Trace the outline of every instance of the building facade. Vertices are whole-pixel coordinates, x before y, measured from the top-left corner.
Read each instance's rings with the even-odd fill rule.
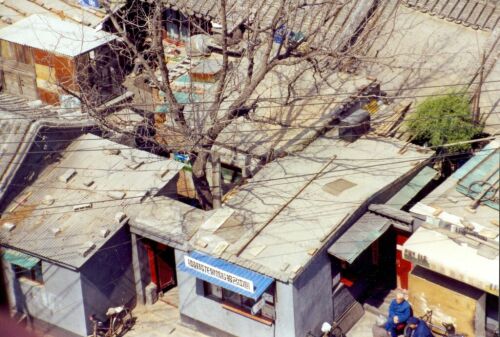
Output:
[[[135,302],[135,296],[130,247],[127,243],[130,239],[127,226],[123,226],[117,233],[80,268],[76,269],[66,265],[61,265],[51,260],[43,259],[11,249],[3,250],[4,273],[6,278],[10,305],[11,309],[18,313],[17,317],[41,331],[57,336],[88,336],[92,331],[91,323],[88,319],[89,315],[96,313],[102,321],[106,319],[104,314],[109,307],[125,304],[131,307]],[[106,269],[106,273],[101,272]]]
[[[46,156],[43,165],[37,166],[30,183],[21,173],[25,171],[21,168],[16,179],[9,182],[14,186],[25,186],[16,190],[16,194],[2,200],[1,206],[0,237],[1,256],[5,270],[11,312],[47,334],[59,336],[88,336],[93,328],[88,318],[93,313],[102,321],[107,321],[106,313],[108,308],[123,305],[131,307],[135,304],[136,294],[132,264],[132,252],[127,218],[123,211],[128,204],[142,204],[146,195],[156,195],[161,190],[165,190],[171,179],[177,175],[183,164],[118,144],[91,134],[84,134],[72,141],[66,148],[53,151],[59,159],[52,161]],[[22,165],[29,166],[35,164],[31,161]]]
[[[163,288],[154,276],[158,263],[151,264],[147,247],[152,240],[174,253],[175,261],[170,263],[169,269],[174,272],[179,295],[179,312],[183,323],[211,336],[294,336],[301,337],[310,332],[319,335],[322,322],[342,319],[350,308],[336,291],[343,277],[341,267],[329,250],[368,209],[369,203],[384,203],[407,183],[419,170],[429,157],[429,153],[419,153],[412,149],[400,156],[420,157],[419,165],[411,164],[384,174],[382,180],[375,171],[368,172],[361,170],[369,148],[374,148],[390,157],[399,151],[399,143],[382,143],[362,137],[351,143],[341,140],[332,140],[327,136],[319,138],[297,156],[281,158],[266,165],[228,198],[220,209],[205,212],[174,200],[156,200],[154,208],[131,205],[125,212],[136,213],[130,220],[133,247],[134,271],[139,297],[150,303],[156,296],[155,291],[168,292],[173,285]],[[351,167],[346,174],[339,164],[348,158],[358,169]],[[373,237],[358,253],[365,251],[378,237]],[[346,331],[355,322],[345,319]],[[355,158],[363,158],[358,164]]]
[[[36,14],[28,17],[0,30],[1,62],[3,77],[3,90],[10,94],[22,96],[31,100],[40,100],[44,103],[58,105],[72,99],[71,92],[75,95],[82,93],[89,94],[86,98],[98,103],[109,100],[122,92],[120,86],[123,79],[119,60],[110,45],[116,42],[113,35],[71,22],[61,20],[52,16]]]

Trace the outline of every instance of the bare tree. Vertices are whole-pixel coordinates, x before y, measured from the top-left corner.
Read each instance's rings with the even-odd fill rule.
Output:
[[[217,81],[203,101],[187,105],[177,101],[172,83],[174,79],[164,53],[168,47],[165,37],[166,26],[170,20],[165,14],[164,2],[133,0],[122,11],[113,11],[109,2],[104,2],[111,29],[120,38],[121,46],[115,52],[140,69],[149,82],[163,94],[168,111],[162,129],[156,129],[157,135],[168,140],[157,144],[168,151],[184,151],[190,154],[194,184],[200,204],[205,208],[212,207],[212,194],[207,178],[207,167],[213,146],[217,144],[217,138],[230,123],[240,116],[249,116],[252,110],[268,99],[261,89],[268,78],[277,72],[287,74],[285,82],[276,84],[289,90],[284,104],[293,104],[294,83],[300,80],[305,70],[316,72],[320,81],[339,68],[352,63],[355,58],[358,40],[364,34],[363,30],[378,1],[374,0],[264,0],[250,1],[228,0],[207,0],[209,8],[216,8],[214,16],[208,20],[188,10],[184,13],[186,23],[191,35],[195,33],[210,36],[210,48],[217,53],[220,70]],[[104,126],[108,127],[97,106],[90,98],[89,88],[81,88],[87,94],[79,96],[85,106]],[[186,0],[176,2],[179,9],[183,10],[198,1]],[[188,48],[193,43],[187,41]]]

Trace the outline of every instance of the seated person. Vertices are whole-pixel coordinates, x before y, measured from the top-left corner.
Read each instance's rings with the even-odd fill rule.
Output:
[[[404,328],[404,326],[411,315],[411,309],[410,304],[406,301],[403,293],[399,292],[396,297],[391,303],[389,309],[389,314],[388,319],[385,325],[386,331],[393,337],[398,337],[398,325],[402,324]]]
[[[414,317],[410,317],[407,322],[409,328],[405,337],[434,337],[430,329],[425,322],[419,319]]]

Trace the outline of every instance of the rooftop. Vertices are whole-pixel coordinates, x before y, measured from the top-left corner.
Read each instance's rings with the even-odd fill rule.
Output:
[[[92,28],[71,22],[62,20],[56,17],[49,15],[34,14],[0,30],[0,39],[26,46],[67,56],[74,57],[86,52],[90,51],[115,39],[114,35],[96,30]]]
[[[359,18],[361,21],[362,15],[355,18],[350,22],[346,22],[347,17],[353,12],[356,5],[358,11],[362,8],[367,9],[372,2],[366,1],[367,6],[363,6],[349,1],[327,2],[320,0],[312,0],[304,3],[297,2],[294,8],[288,9],[292,14],[288,16],[286,24],[291,31],[296,32],[307,32],[318,31],[322,33],[316,38],[331,39],[331,43],[329,47],[336,48],[338,39],[337,33],[341,30],[351,33],[358,27],[359,23],[351,24]],[[242,23],[249,21],[253,22],[257,21],[261,22],[261,27],[269,26],[280,7],[275,1],[267,0],[252,1],[236,0],[228,0],[226,7],[226,19],[229,32]],[[187,15],[195,15],[217,23],[221,22],[218,2],[214,0],[163,0],[164,4]]]
[[[7,26],[16,22],[32,14],[40,14],[51,15],[79,24],[91,27],[96,27],[100,25],[106,17],[106,13],[103,9],[93,8],[86,6],[82,6],[78,0],[4,0],[0,2],[0,27]]]
[[[404,143],[390,139],[371,139],[365,136],[350,144],[327,134],[318,138],[302,151],[274,161],[264,166],[253,178],[233,192],[220,209],[211,212],[207,220],[198,223],[188,231],[188,248],[219,257],[247,268],[286,282],[296,277],[316,253],[341,226],[352,215],[382,189],[414,173],[432,155],[410,145],[405,147]],[[157,234],[165,239],[178,237],[173,234],[180,232],[175,225],[169,228],[161,227],[157,224]],[[165,216],[169,214],[164,207]]]
[[[80,118],[76,119],[65,116],[59,115],[51,109],[46,107],[39,108],[35,108],[29,104],[26,100],[5,94],[0,94],[0,201],[2,201],[11,181],[12,181],[26,157],[30,154],[30,150],[35,143],[40,142],[39,133],[45,128],[49,128],[63,132],[61,130],[80,129],[94,125],[94,122],[80,115]]]
[[[498,221],[499,213],[498,209],[499,197],[498,181],[500,157],[500,141],[498,138],[480,150],[465,164],[437,188],[420,202],[429,206],[468,220],[480,223],[484,226],[498,229]],[[475,198],[480,196],[482,189],[491,185],[494,189],[486,194],[476,208],[470,209]],[[481,185],[484,180],[486,185]]]
[[[370,44],[367,57],[377,59],[365,65],[369,75],[378,79],[389,97],[396,94],[396,101],[410,97],[417,97],[413,101],[421,101],[430,95],[468,88],[470,82],[479,82],[478,71],[481,65],[483,54],[489,55],[485,67],[480,106],[486,122],[485,133],[494,134],[500,131],[500,115],[497,108],[500,86],[500,66],[496,60],[495,45],[498,50],[497,33],[489,30],[478,30],[451,22],[440,14],[432,15],[432,10],[425,13],[412,7],[408,8],[400,2],[388,2],[369,38]],[[478,15],[483,4],[493,2],[478,0],[474,1],[436,0],[429,1],[411,0],[402,3],[421,5],[425,2],[429,5],[437,4],[436,9],[444,7],[451,9],[455,4],[457,9],[463,5],[468,8],[477,4],[474,15]],[[493,15],[498,17],[499,5],[493,10]],[[490,15],[485,10],[480,16],[486,18]],[[471,93],[475,88],[474,84],[470,89]]]
[[[256,90],[253,97],[261,97],[257,108],[250,113],[249,117],[239,117],[230,124],[219,134],[214,148],[220,153],[222,162],[240,167],[249,166],[247,154],[253,159],[250,165],[253,172],[258,165],[257,162],[261,160],[267,162],[266,158],[271,158],[287,153],[292,153],[302,150],[324,132],[332,127],[332,122],[339,118],[342,113],[354,106],[361,96],[367,96],[374,91],[375,81],[362,76],[327,70],[321,77],[304,62],[296,66],[277,67],[273,72],[269,73]],[[288,83],[285,79],[289,79],[290,87],[276,84],[282,82]]]
[[[473,1],[449,0],[404,0],[403,2],[408,6],[433,15],[464,25],[468,27],[470,26],[476,29],[484,29],[491,30],[495,28],[500,17],[500,9],[497,5],[497,1],[489,0],[477,0]]]
[[[494,140],[472,158],[436,189],[420,202],[415,205],[410,211],[425,222],[404,246],[410,257],[417,264],[496,295],[499,293],[499,247],[499,213],[498,209],[499,183],[498,179],[500,158],[499,141]]]
[[[24,189],[18,197],[7,206],[1,218],[0,239],[4,246],[24,251],[41,258],[50,259],[64,265],[79,268],[117,231],[122,227],[124,218],[120,214],[127,205],[140,203],[147,194],[154,195],[172,179],[183,166],[183,164],[112,142],[87,133],[74,141],[61,153],[59,159],[47,164],[32,183]],[[16,227],[9,231],[5,223],[13,223]]]

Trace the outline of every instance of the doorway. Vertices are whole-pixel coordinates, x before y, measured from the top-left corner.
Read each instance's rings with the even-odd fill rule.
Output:
[[[163,244],[148,240],[145,244],[148,257],[151,280],[158,288],[158,293],[164,293],[177,285],[176,269],[174,249]]]

